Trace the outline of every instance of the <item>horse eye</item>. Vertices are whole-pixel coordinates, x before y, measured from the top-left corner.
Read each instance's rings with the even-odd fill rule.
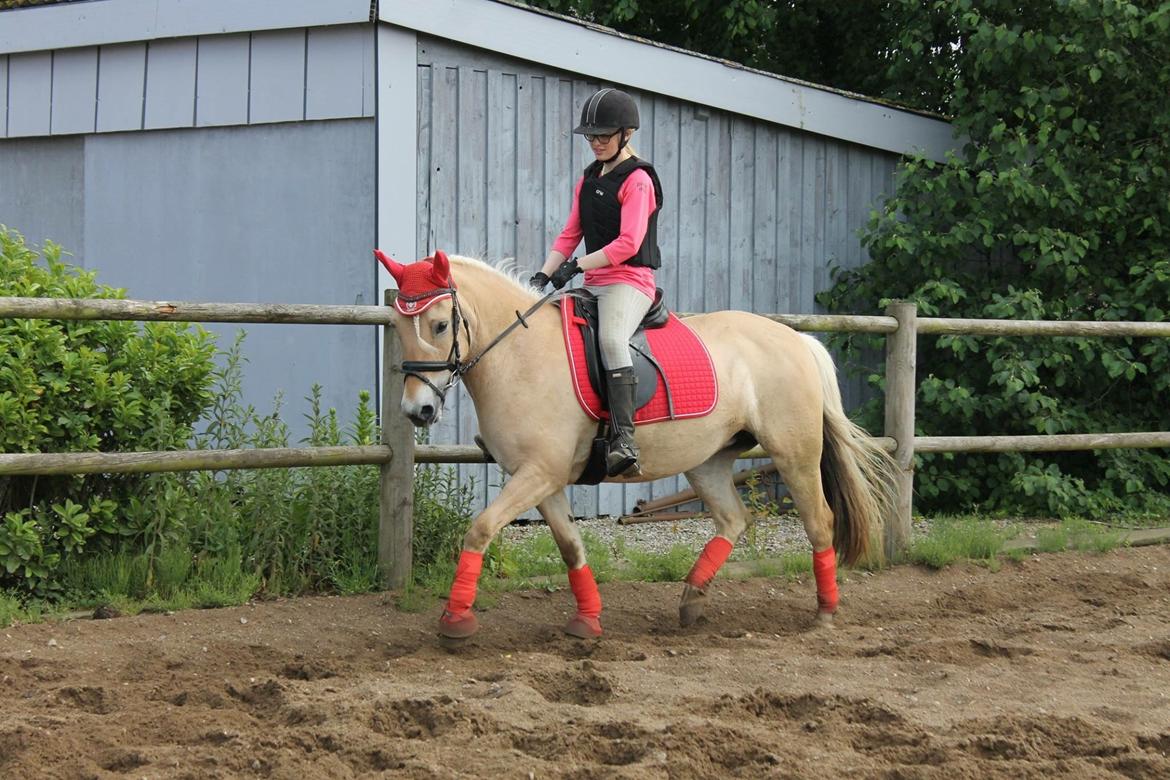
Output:
[[[441,335],[447,331],[449,323],[445,321],[441,321],[434,326],[434,333],[437,335]]]

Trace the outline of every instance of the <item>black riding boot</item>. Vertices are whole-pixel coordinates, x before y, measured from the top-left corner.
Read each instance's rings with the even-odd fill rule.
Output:
[[[624,474],[636,475],[639,471],[637,463],[638,451],[634,441],[634,426],[633,421],[637,383],[633,367],[626,367],[606,372],[607,388],[611,421],[611,432],[607,459],[607,474],[612,477]]]

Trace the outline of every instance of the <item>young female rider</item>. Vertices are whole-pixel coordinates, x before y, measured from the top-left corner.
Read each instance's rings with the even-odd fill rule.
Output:
[[[608,87],[594,93],[582,107],[580,124],[572,131],[588,140],[595,159],[576,183],[570,214],[563,230],[554,243],[540,271],[532,276],[531,285],[539,289],[551,282],[558,290],[583,271],[585,289],[597,297],[601,358],[605,373],[611,421],[611,436],[607,459],[608,475],[638,474],[633,418],[636,393],[636,382],[628,342],[655,299],[655,270],[661,263],[657,237],[657,216],[662,204],[662,189],[653,166],[635,156],[628,142],[639,125],[638,107],[628,93]],[[566,259],[584,238],[587,254],[580,258]]]

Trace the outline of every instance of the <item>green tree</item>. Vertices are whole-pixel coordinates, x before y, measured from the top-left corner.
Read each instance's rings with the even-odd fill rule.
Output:
[[[530,4],[641,37],[788,77],[874,97],[895,100],[909,107],[938,111],[944,104],[945,86],[923,77],[934,70],[920,70],[893,82],[889,67],[901,56],[920,64],[925,59],[949,59],[953,29],[945,9],[915,2],[880,0],[637,0],[602,2],[596,0],[533,0]],[[897,48],[900,32],[909,26],[921,36],[905,52]],[[923,34],[929,39],[920,49]]]
[[[890,73],[893,83],[945,85],[945,109],[969,144],[945,163],[909,160],[898,178],[896,193],[872,217],[863,239],[872,262],[843,276],[820,300],[832,310],[875,312],[890,298],[912,299],[926,316],[1070,320],[1164,320],[1170,293],[1170,196],[1167,140],[1170,122],[1170,3],[1111,0],[1049,0],[1025,4],[1004,0],[945,0],[906,15]],[[919,339],[919,432],[934,435],[1169,430],[1170,410],[1163,400],[1170,385],[1170,342],[1164,339],[1060,339],[946,337]],[[925,508],[978,504],[1004,510],[1067,513],[1170,510],[1170,463],[1160,451],[1113,450],[1062,455],[922,456],[917,483],[919,505]],[[945,54],[930,48],[948,37],[953,43]]]

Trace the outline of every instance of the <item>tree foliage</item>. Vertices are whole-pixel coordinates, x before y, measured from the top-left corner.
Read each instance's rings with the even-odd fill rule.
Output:
[[[925,316],[1068,320],[1165,320],[1170,293],[1170,157],[1167,144],[1170,118],[1170,3],[1109,0],[1046,0],[1039,2],[947,0],[930,4],[917,24],[903,26],[895,49],[924,54],[917,67],[909,56],[892,62],[892,81],[946,84],[947,112],[969,144],[943,164],[910,160],[898,177],[896,193],[872,216],[863,238],[872,262],[842,276],[820,300],[834,311],[873,312],[895,297],[914,301]],[[1170,412],[1163,400],[1170,386],[1170,341],[1164,339],[1006,338],[919,338],[919,433],[937,435],[1170,430]],[[1062,455],[923,456],[917,472],[918,505],[925,508],[980,504],[988,508],[1068,514],[1133,510],[1165,513],[1170,507],[1170,465],[1161,451],[1112,450]],[[941,37],[925,20],[946,18],[952,44],[946,57],[928,53]]]
[[[529,4],[572,16],[629,34],[790,77],[877,97],[887,97],[886,72],[892,52],[885,44],[895,37],[901,16],[890,12],[890,2],[883,0],[697,0],[623,0],[604,2],[597,0],[534,0]]]

